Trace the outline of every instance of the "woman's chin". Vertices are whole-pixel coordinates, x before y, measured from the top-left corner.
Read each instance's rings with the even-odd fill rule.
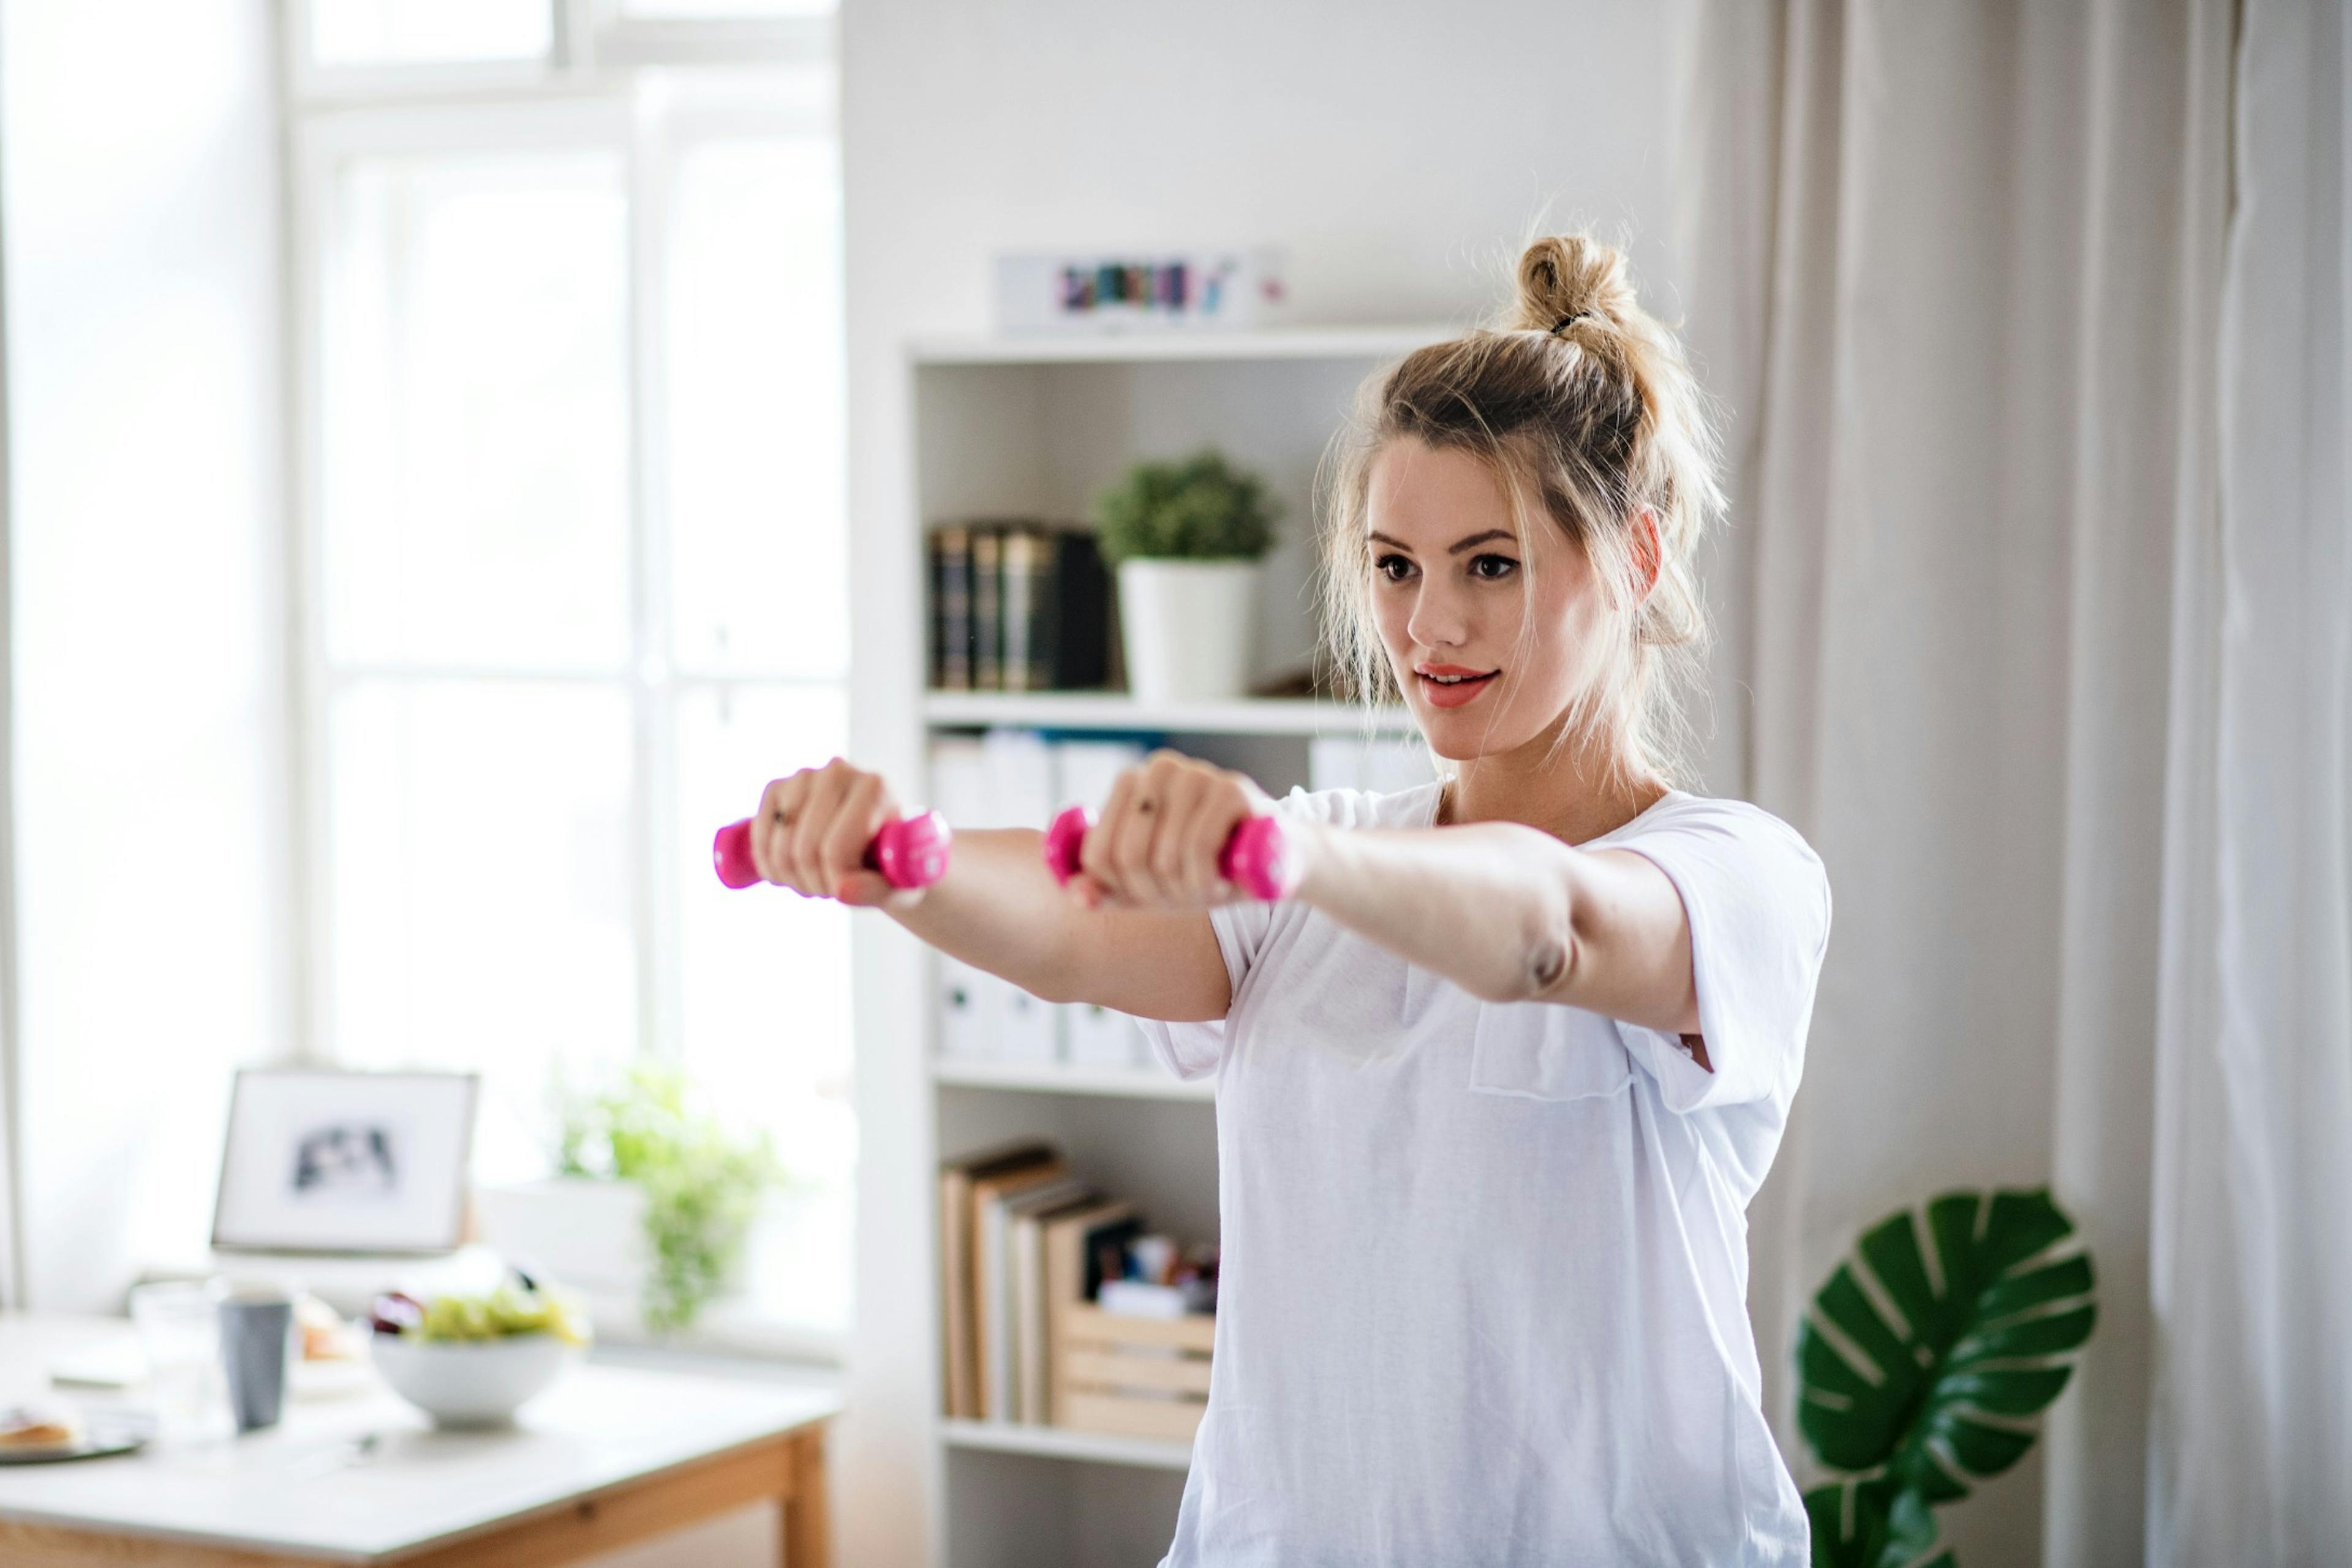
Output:
[[[1423,704],[1415,714],[1425,743],[1439,756],[1452,762],[1464,762],[1483,756],[1510,751],[1524,738],[1504,731],[1502,727],[1489,722],[1487,715],[1436,709]]]

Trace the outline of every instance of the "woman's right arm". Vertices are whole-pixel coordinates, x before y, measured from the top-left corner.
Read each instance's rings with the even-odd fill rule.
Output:
[[[1050,1001],[1092,1003],[1133,1015],[1172,1021],[1223,1018],[1230,1005],[1230,979],[1205,910],[1087,907],[1060,886],[1043,860],[1041,831],[1030,828],[955,830],[947,874],[926,889],[898,890],[861,863],[866,847],[884,823],[900,815],[898,805],[882,778],[837,759],[769,784],[751,837],[754,859],[763,879],[803,893],[877,907],[926,942]]]

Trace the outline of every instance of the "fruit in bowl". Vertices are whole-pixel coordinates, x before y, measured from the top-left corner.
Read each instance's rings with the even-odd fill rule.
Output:
[[[549,1386],[565,1367],[580,1358],[590,1338],[584,1314],[562,1294],[526,1279],[478,1296],[438,1295],[421,1300],[399,1291],[377,1298],[370,1315],[372,1355],[376,1368],[395,1392],[446,1428],[510,1425],[518,1408]]]

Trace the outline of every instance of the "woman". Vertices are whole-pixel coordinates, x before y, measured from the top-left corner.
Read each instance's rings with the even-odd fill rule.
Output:
[[[1096,1002],[1139,1016],[1162,1061],[1185,1079],[1217,1072],[1222,1269],[1210,1394],[1165,1568],[1203,1564],[1803,1564],[1806,1517],[1759,1407],[1759,1360],[1745,1310],[1745,1207],[1767,1172],[1796,1089],[1831,905],[1822,865],[1797,833],[1758,807],[1677,789],[1673,685],[1694,671],[1706,628],[1690,560],[1718,493],[1697,393],[1669,335],[1634,301],[1619,253],[1575,235],[1539,240],[1522,256],[1507,324],[1421,350],[1367,384],[1325,510],[1324,581],[1340,654],[1366,692],[1400,689],[1443,772],[1440,782],[1387,795],[1339,788],[1270,801],[1244,776],[1163,751],[1118,779],[1066,892],[1045,871],[1034,829],[959,833],[952,870],[923,892],[893,891],[857,860],[898,804],[881,779],[837,761],[769,785],[754,845],[762,875],[804,892],[882,907],[919,938],[1049,999]],[[1271,810],[1299,847],[1304,876],[1292,900],[1247,902],[1217,875],[1216,850],[1243,816]]]

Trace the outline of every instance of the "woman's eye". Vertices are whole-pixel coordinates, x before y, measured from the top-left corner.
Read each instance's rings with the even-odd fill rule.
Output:
[[[1409,573],[1412,564],[1407,557],[1392,553],[1377,557],[1373,563],[1373,570],[1386,580],[1392,583],[1402,581],[1404,573]],[[1391,571],[1391,566],[1402,569],[1401,571]]]
[[[1513,558],[1488,553],[1476,556],[1472,563],[1473,574],[1489,580],[1499,580],[1507,577],[1517,569],[1517,563]],[[1491,563],[1495,570],[1485,570]]]

